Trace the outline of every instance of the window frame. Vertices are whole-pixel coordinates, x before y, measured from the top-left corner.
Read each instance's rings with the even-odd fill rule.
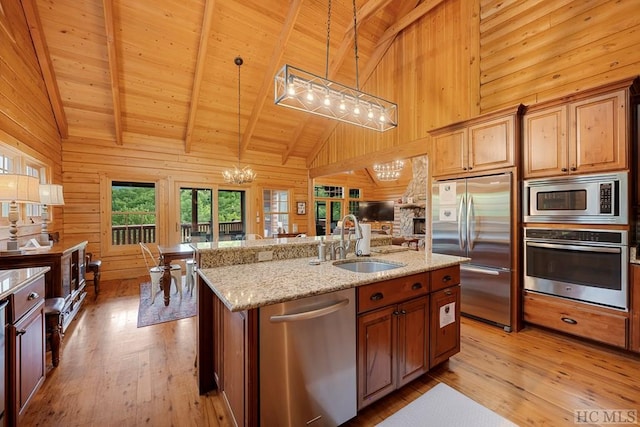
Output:
[[[287,233],[291,233],[292,221],[293,218],[291,210],[292,206],[292,189],[288,188],[268,187],[263,187],[261,193],[262,202],[260,208],[262,212],[262,233],[264,238],[269,238],[278,232],[277,229],[277,225],[279,221],[276,219],[274,226],[273,221],[268,221],[272,224],[268,234],[266,231],[267,229],[267,217],[278,218],[282,215],[286,216],[286,227],[285,229]],[[274,210],[270,210],[268,213],[265,209],[265,192],[271,192],[269,197],[270,201],[273,201],[273,192],[286,193],[287,200],[286,201],[286,211]],[[284,203],[281,201],[277,202],[277,204]]]

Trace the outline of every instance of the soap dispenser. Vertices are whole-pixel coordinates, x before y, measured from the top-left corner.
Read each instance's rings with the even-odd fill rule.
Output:
[[[321,262],[326,260],[326,245],[324,241],[324,237],[321,237],[320,243],[318,249],[318,257]]]

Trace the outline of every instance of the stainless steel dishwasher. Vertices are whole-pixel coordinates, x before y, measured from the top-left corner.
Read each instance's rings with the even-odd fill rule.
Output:
[[[349,289],[260,308],[260,353],[259,357],[260,379],[260,412],[261,426],[298,427],[302,426],[323,427],[336,426],[356,416],[357,410],[356,343],[355,289]]]

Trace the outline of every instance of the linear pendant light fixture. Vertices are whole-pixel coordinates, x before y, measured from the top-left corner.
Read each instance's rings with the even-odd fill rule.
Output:
[[[353,0],[354,38],[354,47],[356,71],[356,89],[328,80],[331,0],[328,0],[327,34],[327,48],[325,78],[313,74],[287,64],[280,69],[275,76],[275,104],[303,111],[382,132],[397,127],[397,105],[391,102],[359,90],[356,6]]]

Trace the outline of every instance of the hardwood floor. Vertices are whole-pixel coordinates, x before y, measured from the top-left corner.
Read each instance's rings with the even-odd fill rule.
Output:
[[[194,363],[195,351],[195,317],[137,329],[137,317],[140,279],[117,282],[102,282],[100,297],[95,301],[91,285],[86,305],[63,339],[60,365],[53,370],[47,353],[49,369],[46,381],[25,412],[24,426],[124,426],[141,425],[164,426],[229,426],[221,397],[216,392],[202,397],[197,392]],[[461,352],[425,376],[365,409],[346,426],[372,426],[422,394],[439,382],[443,382],[521,426],[553,426],[574,425],[574,409],[631,409],[640,412],[640,356],[615,350],[534,328],[528,328],[518,333],[505,333],[501,329],[463,318]]]

